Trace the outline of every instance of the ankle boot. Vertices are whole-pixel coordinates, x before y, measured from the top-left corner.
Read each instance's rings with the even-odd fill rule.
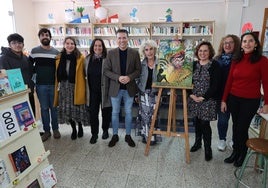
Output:
[[[78,122],[78,135],[79,139],[81,137],[83,137],[83,130],[82,123],[80,122]]]
[[[195,126],[195,142],[193,146],[191,147],[190,152],[194,152],[200,149],[202,145],[202,132],[200,128],[201,128],[199,124],[199,120],[196,118],[194,122]]]
[[[211,140],[212,138],[212,131],[210,125],[208,121],[203,121],[202,119],[202,128],[203,138],[205,150],[205,159],[206,161],[210,161],[212,158]]]
[[[205,159],[206,161],[210,161],[212,158],[212,151],[211,147],[205,147]]]
[[[71,120],[68,122],[70,122],[72,129],[71,139],[74,140],[77,138],[77,133],[75,121]]]
[[[243,163],[247,153],[246,149],[245,151],[242,151],[239,156],[234,162],[234,166],[237,167],[243,166],[242,165]]]
[[[236,160],[237,160],[239,156],[237,152],[236,152],[234,149],[232,153],[228,158],[224,159],[225,164],[226,163],[232,163]]]

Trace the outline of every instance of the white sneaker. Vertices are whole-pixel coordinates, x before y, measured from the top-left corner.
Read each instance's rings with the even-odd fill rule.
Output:
[[[226,141],[224,140],[220,140],[218,143],[218,150],[221,151],[225,151],[227,144],[226,146]]]

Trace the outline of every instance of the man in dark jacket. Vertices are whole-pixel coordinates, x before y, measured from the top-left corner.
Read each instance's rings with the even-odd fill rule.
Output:
[[[32,67],[28,60],[27,56],[23,54],[24,44],[24,38],[20,35],[16,33],[12,34],[10,34],[7,38],[9,45],[9,47],[2,47],[1,50],[2,52],[0,58],[0,69],[7,69],[5,70],[20,68],[23,77],[24,83],[28,85],[28,86],[31,90],[31,92],[29,95],[29,99],[32,109],[32,110],[35,115],[34,89],[34,84],[32,80],[31,81],[32,75]]]

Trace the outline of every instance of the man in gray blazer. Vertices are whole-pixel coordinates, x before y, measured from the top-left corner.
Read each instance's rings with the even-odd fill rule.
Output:
[[[108,146],[113,147],[119,140],[118,134],[119,120],[119,115],[122,98],[124,102],[125,116],[125,123],[126,133],[125,140],[130,147],[135,147],[135,143],[131,137],[132,113],[132,109],[133,101],[134,97],[138,90],[135,79],[139,77],[141,72],[141,64],[140,57],[138,51],[128,47],[128,34],[127,30],[123,29],[119,29],[116,33],[116,40],[119,47],[114,49],[109,50],[103,67],[104,75],[109,78],[109,96],[111,97],[112,109],[112,118],[113,136]]]

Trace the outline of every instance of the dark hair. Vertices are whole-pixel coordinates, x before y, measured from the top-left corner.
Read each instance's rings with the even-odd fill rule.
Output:
[[[70,36],[69,36],[65,38],[63,44],[65,44],[68,39],[72,40],[74,42],[75,48],[73,52],[76,57],[79,58],[82,54],[77,47],[75,38],[74,38]],[[60,51],[66,53],[66,49],[63,47],[64,48]]]
[[[198,52],[201,46],[206,45],[208,46],[209,52],[209,57],[210,61],[214,56],[215,55],[215,51],[211,43],[207,41],[203,41],[199,43],[196,48],[195,52],[195,56],[199,59],[198,54]]]
[[[224,36],[221,40],[218,50],[218,52],[217,57],[222,55],[224,52],[225,54],[224,49],[224,40],[227,38],[232,38],[234,42],[234,50],[232,54],[234,55],[232,56],[233,58],[234,59],[240,51],[240,38],[238,36],[231,34],[227,34],[229,35]]]
[[[16,41],[24,43],[22,42],[24,42],[24,38],[20,35],[17,33],[12,33],[14,34],[10,34],[7,38],[8,43],[12,42],[10,41]]]
[[[116,31],[116,35],[119,33],[126,33],[128,38],[128,31],[125,29],[119,29]]]
[[[46,28],[41,28],[38,33],[38,36],[39,38],[42,33],[48,33],[50,38],[52,38],[52,36],[50,30]]]
[[[251,35],[255,41],[257,45],[253,51],[250,57],[250,61],[251,63],[255,63],[260,60],[260,59],[262,55],[262,48],[260,44],[260,42],[256,34],[255,34],[251,32],[247,33],[244,33],[241,37],[241,44],[242,46],[243,38],[247,35]],[[240,45],[240,51],[236,59],[234,59],[238,62],[242,59],[244,55],[244,52]]]
[[[107,49],[105,45],[103,40],[99,38],[95,38],[92,42],[90,46],[90,49],[89,50],[91,55],[95,54],[94,53],[94,46],[96,42],[96,41],[100,41],[102,45],[103,50],[102,55],[103,58],[106,58],[107,54]]]

